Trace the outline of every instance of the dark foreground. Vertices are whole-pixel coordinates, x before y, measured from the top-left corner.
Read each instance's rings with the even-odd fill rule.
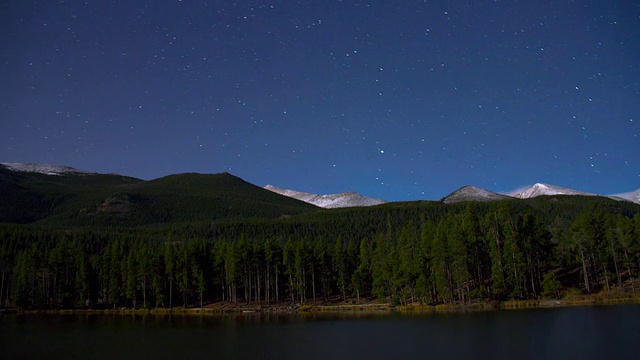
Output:
[[[371,312],[274,314],[262,313],[245,313],[220,316],[112,315],[0,315],[0,358],[189,358],[252,359],[400,358],[409,359],[417,358],[534,359],[601,358],[638,359],[637,335],[640,331],[640,305],[621,305],[484,312],[407,315]]]

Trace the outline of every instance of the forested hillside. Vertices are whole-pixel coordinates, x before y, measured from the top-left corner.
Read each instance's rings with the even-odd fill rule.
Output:
[[[348,302],[376,299],[394,304],[420,303],[425,304],[461,303],[491,299],[528,299],[559,296],[565,289],[574,288],[586,293],[612,288],[635,291],[640,267],[640,205],[597,197],[556,196],[486,203],[445,204],[438,202],[393,203],[367,208],[304,211],[287,216],[257,215],[266,204],[247,200],[248,207],[259,209],[249,217],[201,217],[202,208],[188,204],[199,204],[197,192],[165,196],[161,189],[168,187],[167,183],[194,181],[193,188],[198,189],[198,178],[176,176],[140,187],[137,194],[156,197],[155,204],[168,211],[181,212],[170,222],[162,218],[135,226],[106,222],[102,225],[65,222],[42,221],[30,224],[5,223],[0,226],[0,269],[2,273],[1,305],[25,308],[83,308],[200,306],[213,302],[270,305],[275,303]],[[184,198],[183,205],[162,204],[162,200]]]
[[[179,174],[148,181],[118,175],[92,174],[75,174],[47,175],[36,173],[16,172],[0,168],[0,223],[34,223],[61,226],[136,226],[152,224],[205,221],[234,218],[275,218],[317,210],[315,206],[270,192],[227,173],[207,175],[201,174]]]

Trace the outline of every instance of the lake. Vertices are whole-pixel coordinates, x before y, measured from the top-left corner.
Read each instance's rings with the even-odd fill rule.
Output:
[[[0,358],[12,359],[27,358],[85,358],[89,359],[152,358],[271,359],[440,359],[445,358],[480,359],[640,359],[640,305],[584,307],[417,315],[329,314],[242,314],[226,316],[82,315],[0,315]]]

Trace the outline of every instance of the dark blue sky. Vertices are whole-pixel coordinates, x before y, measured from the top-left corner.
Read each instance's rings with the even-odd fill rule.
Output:
[[[227,171],[259,186],[267,184],[315,193],[332,193],[350,190],[388,200],[438,199],[466,184],[507,192],[539,181],[597,193],[619,193],[640,188],[640,5],[632,1],[472,1],[240,1],[32,1],[4,1],[0,13],[0,161],[48,163],[107,173],[115,172],[146,179],[182,172],[214,173]]]

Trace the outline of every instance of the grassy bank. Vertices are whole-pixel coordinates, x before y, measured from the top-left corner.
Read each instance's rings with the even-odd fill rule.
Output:
[[[618,290],[607,290],[592,294],[584,294],[575,289],[571,289],[560,299],[554,299],[511,301],[507,301],[500,303],[499,309],[516,309],[539,308],[551,307],[572,306],[612,305],[619,304],[640,304],[640,293],[623,292]]]
[[[569,290],[562,299],[519,300],[497,301],[480,301],[469,303],[461,303],[430,305],[423,305],[419,304],[399,306],[393,306],[388,303],[381,303],[372,301],[360,304],[346,303],[313,304],[301,305],[289,305],[283,304],[267,306],[253,305],[234,305],[223,302],[210,304],[204,307],[198,307],[186,308],[182,307],[145,309],[127,309],[123,308],[109,309],[69,309],[47,310],[29,310],[7,309],[2,310],[0,314],[16,313],[21,314],[86,314],[155,315],[208,315],[278,313],[284,314],[313,313],[383,313],[418,314],[459,312],[526,309],[557,307],[602,305],[631,304],[640,304],[640,292],[631,293],[614,290],[601,292],[594,294],[584,294],[577,290]]]

